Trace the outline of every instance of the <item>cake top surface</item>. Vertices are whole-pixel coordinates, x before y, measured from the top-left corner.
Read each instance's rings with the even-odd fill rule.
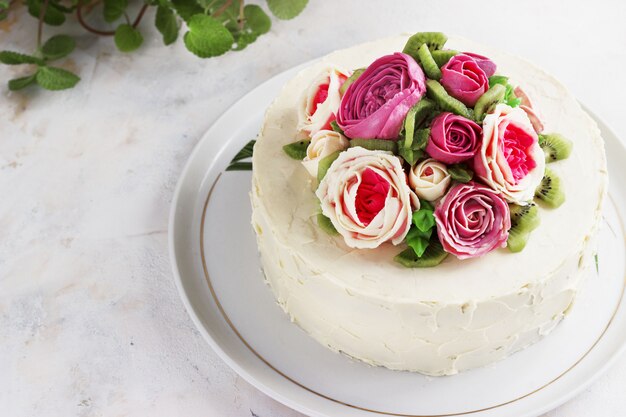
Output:
[[[514,254],[504,248],[497,249],[483,256],[463,260],[450,256],[435,268],[406,268],[393,261],[400,248],[387,242],[374,249],[358,249],[349,247],[340,236],[330,236],[314,224],[320,205],[315,193],[318,184],[301,163],[286,156],[281,148],[298,138],[298,105],[302,93],[323,69],[329,67],[352,69],[366,67],[378,58],[403,49],[408,36],[398,36],[367,43],[331,53],[304,70],[287,83],[267,112],[265,122],[254,150],[254,193],[261,203],[255,209],[264,210],[276,239],[318,274],[323,275],[348,291],[379,298],[454,302],[464,302],[470,299],[483,300],[514,292],[545,278],[557,270],[562,263],[577,258],[598,224],[602,200],[606,190],[606,165],[602,138],[596,125],[574,98],[558,81],[535,66],[519,58],[461,38],[450,38],[445,47],[486,55],[498,65],[498,73],[506,74],[514,84],[520,85],[531,96],[545,123],[546,131],[558,131],[573,142],[573,150],[569,158],[549,165],[559,177],[567,199],[557,211],[539,207],[541,223],[532,233],[523,251]]]

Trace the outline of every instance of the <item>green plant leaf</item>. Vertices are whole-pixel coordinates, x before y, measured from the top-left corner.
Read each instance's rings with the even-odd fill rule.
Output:
[[[4,64],[11,65],[30,64],[43,65],[44,61],[41,59],[33,56],[11,51],[0,51],[0,62]]]
[[[68,55],[73,51],[75,47],[75,43],[74,39],[69,36],[65,35],[57,35],[52,37],[46,41],[42,47],[41,51],[45,58],[53,60],[62,58]]]
[[[47,90],[61,90],[70,88],[75,86],[81,78],[69,71],[60,68],[44,66],[38,69],[36,75],[36,83]]]
[[[105,21],[110,23],[115,21],[122,17],[128,5],[128,0],[104,0],[103,5],[103,16]]]
[[[35,73],[33,74],[28,76],[12,79],[8,82],[8,86],[11,91],[15,91],[20,90],[36,82],[36,75]]]
[[[172,0],[172,5],[177,13],[184,21],[189,22],[192,16],[204,13],[203,7],[202,9],[195,0]]]
[[[115,32],[114,39],[116,45],[119,50],[123,52],[131,52],[139,48],[143,42],[143,37],[139,31],[135,28],[130,25],[126,24],[120,24],[117,28]]]
[[[58,26],[62,25],[65,21],[65,14],[57,8],[50,4],[49,4],[44,13],[43,20],[46,24],[53,26]],[[29,14],[35,18],[39,19],[40,12],[43,5],[41,0],[27,0],[27,5]]]
[[[188,24],[189,30],[184,37],[184,41],[186,48],[196,55],[202,58],[207,58],[221,55],[230,50],[234,42],[233,35],[215,18],[202,14],[198,14],[191,17]]]
[[[304,10],[309,0],[267,0],[268,7],[269,7],[271,12],[279,19],[288,20],[293,18],[300,14]]]
[[[271,20],[269,17],[261,7],[257,5],[253,5],[249,4],[244,7],[244,16],[246,24],[252,31],[259,35],[267,33],[271,27]]]
[[[164,44],[169,45],[176,41],[180,26],[175,14],[172,9],[159,5],[157,8],[155,19],[155,25],[156,27],[162,35]]]

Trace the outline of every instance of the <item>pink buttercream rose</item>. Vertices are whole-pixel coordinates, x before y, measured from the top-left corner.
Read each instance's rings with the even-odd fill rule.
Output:
[[[473,58],[485,73],[488,78],[495,74],[497,67],[495,63],[490,59],[484,56],[478,54],[467,52],[463,52],[464,55],[467,55]]]
[[[375,248],[387,241],[397,245],[403,241],[411,225],[413,209],[419,209],[419,201],[408,185],[406,175],[399,158],[388,152],[367,150],[361,147],[354,147],[346,150],[332,163],[317,189],[316,194],[320,201],[323,214],[329,218],[335,228],[343,237],[347,245],[353,248]]]
[[[473,158],[479,147],[482,133],[482,129],[478,124],[473,121],[457,115],[448,112],[444,112],[435,117],[431,123],[429,140],[426,147],[426,151],[430,156],[439,161],[449,164],[458,163]]]
[[[336,120],[348,138],[363,138],[396,139],[399,133],[406,115],[410,108],[419,101],[426,91],[424,74],[421,68],[411,56],[401,53],[396,53],[389,55],[383,56],[372,63],[355,82],[350,85],[342,98]]]
[[[485,63],[480,64],[470,55],[462,53],[454,56],[441,68],[442,75],[440,81],[449,94],[470,107],[474,106],[481,95],[485,93],[489,88],[488,76],[484,69]]]
[[[505,247],[511,225],[509,207],[505,200],[493,190],[483,185],[472,182],[464,184],[458,184],[453,187],[436,206],[434,213],[439,239],[444,249],[458,258],[463,259],[481,256],[498,247]]]
[[[526,113],[521,108],[512,108],[505,104],[498,104],[492,113],[487,114],[483,122],[483,134],[481,146],[473,161],[474,170],[477,176],[487,185],[498,192],[502,193],[507,201],[519,204],[524,204],[533,199],[534,194],[543,177],[545,166],[545,159],[543,151],[539,145],[537,135]]]

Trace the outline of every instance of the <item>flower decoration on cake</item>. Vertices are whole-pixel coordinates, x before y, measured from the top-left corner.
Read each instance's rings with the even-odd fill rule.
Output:
[[[546,123],[523,87],[512,84],[506,75],[497,74],[497,61],[473,51],[462,52],[444,48],[448,37],[438,32],[421,32],[410,37],[404,49],[375,59],[368,67],[348,72],[332,67],[324,69],[303,94],[299,109],[299,140],[283,147],[288,156],[300,160],[313,179],[315,194],[320,204],[316,225],[357,250],[374,250],[382,245],[401,245],[407,247],[394,258],[404,267],[434,267],[451,255],[460,260],[482,256],[505,247],[512,253],[522,251],[533,230],[539,226],[539,205],[546,209],[559,207],[566,200],[559,178],[546,164],[568,158],[572,144],[558,133],[544,133]]]

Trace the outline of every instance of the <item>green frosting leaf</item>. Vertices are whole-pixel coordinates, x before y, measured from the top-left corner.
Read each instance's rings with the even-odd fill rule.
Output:
[[[290,157],[297,160],[303,160],[306,156],[307,149],[310,143],[310,140],[300,140],[287,145],[283,146],[283,151]]]
[[[115,21],[122,17],[128,5],[128,0],[103,0],[103,16],[105,21],[110,23]]]
[[[119,50],[123,52],[131,52],[137,49],[142,45],[143,41],[143,37],[139,31],[135,28],[128,24],[120,24],[117,28],[115,32],[114,39],[116,45]]]
[[[332,130],[343,135],[344,135],[344,133],[342,129],[341,129],[336,120],[333,120],[330,124]]]
[[[412,218],[413,225],[420,231],[424,233],[428,233],[428,237],[430,237],[430,233],[435,225],[435,220],[432,208],[429,208],[422,207],[413,213]]]
[[[334,235],[338,235],[339,234],[329,218],[324,215],[325,214],[319,213],[318,212],[317,218],[318,226],[328,234],[332,236]]]
[[[73,38],[69,36],[65,35],[57,35],[52,37],[45,42],[41,49],[41,52],[45,58],[52,60],[59,59],[64,57],[70,54],[74,49],[76,44]]]
[[[411,233],[411,231],[417,231],[417,229],[412,228],[407,235],[406,240],[407,245],[413,250],[415,254],[418,258],[422,256],[426,250],[429,245],[429,240],[428,240],[430,236],[426,237],[421,235],[417,233]]]
[[[333,162],[337,159],[341,152],[342,151],[337,151],[323,158],[319,161],[318,168],[317,177],[318,181],[322,181]]]
[[[436,240],[432,240],[420,258],[417,256],[413,248],[408,248],[396,256],[394,260],[404,266],[409,268],[420,267],[433,267],[440,264],[448,255],[443,248],[439,241],[435,239]]]
[[[36,81],[36,74],[33,74],[28,76],[12,79],[8,82],[8,86],[11,91],[15,91],[20,90],[26,87],[35,83]]]
[[[169,45],[176,41],[179,31],[180,26],[175,14],[171,8],[158,5],[155,17],[155,25],[161,34],[165,45]]]
[[[354,70],[350,77],[342,84],[339,90],[340,94],[344,95],[350,85],[354,83],[366,69],[367,68],[362,68]]]
[[[448,172],[452,179],[458,182],[462,183],[466,183],[472,180],[474,174],[473,171],[464,164],[454,164],[449,166],[448,167]]]
[[[509,78],[505,76],[501,75],[494,75],[489,78],[489,87],[491,88],[497,84],[503,85],[505,88],[505,93],[504,97],[503,102],[512,107],[517,107],[521,103],[521,99],[517,98],[514,93],[514,89],[512,85],[508,83]]]
[[[293,18],[300,14],[304,10],[309,0],[267,0],[267,3],[270,10],[277,18],[284,20],[288,20]]]
[[[61,90],[70,88],[76,85],[80,81],[80,77],[67,70],[55,67],[51,67],[43,66],[38,69],[35,76],[37,84],[48,90]]]
[[[16,52],[10,51],[0,51],[0,62],[4,64],[11,65],[30,64],[43,65],[45,62],[41,59],[34,56],[24,54]]]
[[[391,152],[395,154],[397,151],[397,143],[391,140],[377,139],[362,139],[356,138],[350,140],[350,147],[362,147],[369,150],[378,150]]]
[[[198,14],[191,17],[188,23],[189,30],[184,36],[184,42],[187,49],[196,55],[202,58],[207,58],[221,55],[230,50],[234,42],[233,35],[226,29],[222,23],[213,17],[202,14]]]

